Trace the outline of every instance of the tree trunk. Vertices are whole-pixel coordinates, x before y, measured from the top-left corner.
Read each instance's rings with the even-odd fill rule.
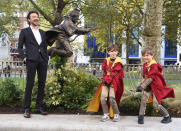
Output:
[[[155,59],[158,61],[156,62],[160,62],[160,56],[161,38],[161,32],[162,20],[162,16],[163,0],[145,0],[144,3],[144,8],[143,31],[143,47],[148,46],[153,47],[153,48],[155,52]]]

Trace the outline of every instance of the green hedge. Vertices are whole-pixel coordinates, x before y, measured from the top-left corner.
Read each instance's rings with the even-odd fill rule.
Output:
[[[16,103],[18,104],[22,104],[22,101],[21,100],[23,99],[22,94],[23,94],[22,90],[19,89],[14,83],[15,83],[14,80],[10,79],[11,78],[7,78],[3,81],[1,81],[0,86],[0,105],[16,105]]]
[[[89,102],[88,101],[92,96],[95,90],[99,84],[100,83],[97,78],[87,73],[74,70],[64,69],[60,69],[56,71],[56,75],[50,76],[52,77],[48,76],[48,77],[45,90],[45,96],[44,101],[46,105],[48,108],[57,106],[61,112],[65,111],[70,112],[79,110],[84,109],[87,107]]]
[[[79,111],[85,111],[96,89],[100,83],[98,79],[91,75],[87,73],[69,69],[62,68],[57,70],[52,70],[52,73],[48,74],[47,79],[45,90],[45,96],[44,100],[45,106],[51,113],[54,109],[57,111],[62,112],[73,113]],[[16,82],[12,79],[7,78],[7,79],[0,81],[0,106],[22,107],[23,109],[24,93],[21,89],[17,87]],[[125,86],[125,90],[119,108],[121,113],[133,115],[138,115],[141,98],[141,94],[130,93],[129,88]],[[181,93],[180,85],[173,85],[175,90],[176,98],[164,100],[162,104],[168,109],[181,112],[180,103]],[[31,109],[35,109],[36,104],[37,90],[37,78],[35,84],[32,95]],[[153,108],[152,103],[147,105],[146,115],[150,115],[154,116],[158,115]]]
[[[134,115],[138,115],[139,113],[140,105],[142,94],[140,93],[135,93],[134,95],[132,94],[128,94],[130,95],[123,96],[122,101],[120,103],[119,109],[121,113],[126,114]],[[153,103],[149,103],[151,104],[147,104],[145,112],[145,115],[152,116],[158,116],[161,115],[157,112],[156,111],[153,107]],[[168,106],[167,103],[163,101],[162,104],[167,110]]]

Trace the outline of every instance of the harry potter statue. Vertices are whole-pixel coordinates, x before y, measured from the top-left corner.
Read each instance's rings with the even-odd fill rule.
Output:
[[[64,15],[64,19],[61,24],[57,25],[51,29],[50,29],[46,32],[47,40],[52,43],[53,41],[57,40],[56,45],[56,47],[51,47],[48,51],[49,56],[52,56],[50,57],[57,55],[61,57],[68,57],[72,56],[73,52],[71,47],[69,38],[75,34],[78,36],[79,35],[83,35],[88,33],[92,30],[94,30],[98,28],[99,27],[95,27],[90,29],[82,28],[78,27],[75,25],[79,19],[79,15],[80,11],[77,9],[75,9],[70,12],[70,13],[65,16]]]

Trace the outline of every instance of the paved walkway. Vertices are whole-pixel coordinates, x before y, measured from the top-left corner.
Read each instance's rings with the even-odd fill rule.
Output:
[[[181,131],[181,118],[172,118],[172,122],[168,124],[164,124],[160,123],[161,117],[145,117],[145,124],[141,125],[137,125],[137,117],[135,116],[121,116],[121,118],[119,122],[112,122],[111,120],[106,122],[100,122],[99,120],[101,116],[99,115],[53,115],[43,116],[34,114],[33,113],[31,118],[29,119],[24,118],[22,114],[0,114],[0,131]]]

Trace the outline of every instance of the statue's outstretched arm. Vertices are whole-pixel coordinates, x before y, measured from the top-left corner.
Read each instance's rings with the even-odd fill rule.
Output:
[[[77,27],[76,34],[82,35],[81,34],[83,35],[89,33],[91,31],[93,31],[100,28],[99,26],[94,26],[96,27],[89,28]]]
[[[91,30],[92,29],[80,27],[77,27],[77,31],[76,29],[75,34],[82,35],[89,33]]]

